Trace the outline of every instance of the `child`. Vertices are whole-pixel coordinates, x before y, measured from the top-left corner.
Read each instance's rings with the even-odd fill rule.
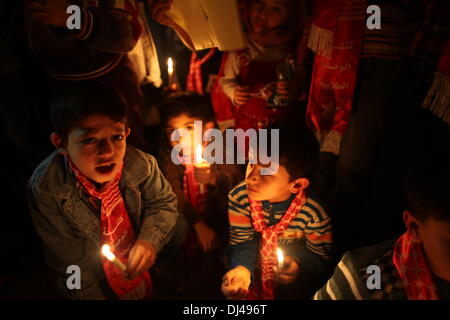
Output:
[[[223,109],[221,91],[222,90],[235,107],[235,120],[234,127],[243,129],[254,128],[254,129],[267,127],[271,123],[286,120],[289,113],[286,104],[279,108],[270,108],[275,92],[281,96],[277,98],[286,101],[294,97],[292,91],[293,87],[291,82],[295,66],[293,57],[295,53],[296,40],[300,30],[298,15],[300,11],[300,0],[249,0],[243,8],[243,18],[248,34],[248,44],[244,50],[233,51],[224,56],[222,75],[219,71],[219,82],[221,89],[214,91],[212,97],[216,112],[222,113],[219,109]],[[284,74],[280,79],[280,73]]]
[[[331,220],[308,187],[309,179],[318,155],[318,143],[312,133],[304,129],[282,127],[279,132],[279,171],[271,175],[262,175],[261,170],[265,165],[248,163],[246,180],[235,187],[229,194],[229,208],[230,236],[229,257],[230,269],[223,278],[222,290],[227,299],[242,299],[307,298],[317,284],[305,283],[305,281],[315,280],[320,281],[326,271],[331,244]],[[276,253],[277,245],[283,250],[285,255],[283,266],[277,270]],[[275,293],[276,280],[280,283]]]
[[[42,240],[47,263],[57,274],[57,291],[68,298],[79,299],[141,299],[151,297],[152,291],[150,276],[148,270],[154,263],[158,253],[171,239],[177,219],[176,198],[153,157],[127,145],[126,139],[130,132],[126,116],[127,105],[120,93],[114,89],[95,82],[89,81],[72,85],[72,90],[55,98],[51,106],[51,115],[55,131],[51,136],[51,142],[58,149],[39,165],[30,179],[27,193],[30,210],[36,228]],[[126,265],[126,272],[122,271],[100,254],[103,244],[109,244],[118,259]],[[78,266],[81,273],[81,286],[71,290],[68,271],[68,266]]]
[[[161,147],[161,167],[171,185],[174,192],[177,196],[180,213],[185,216],[195,231],[196,239],[191,239],[185,244],[192,248],[200,248],[204,252],[209,252],[219,247],[219,242],[226,243],[228,234],[227,219],[227,194],[243,177],[243,171],[237,165],[219,164],[214,164],[206,168],[194,167],[194,155],[196,151],[194,144],[194,121],[201,121],[203,133],[207,130],[215,127],[213,113],[208,99],[198,94],[186,92],[180,92],[169,97],[160,107],[162,125],[165,137],[169,141]],[[171,151],[179,142],[188,147],[182,150],[191,155],[183,154],[184,158],[189,155],[191,164],[184,164],[178,165],[174,164],[171,158]],[[184,129],[190,132],[190,141],[171,141],[171,134],[178,129]],[[204,189],[202,194],[200,188]]]
[[[450,192],[450,158],[448,148],[446,152],[431,157],[428,152],[425,158],[412,167],[407,174],[404,187],[407,206],[403,213],[403,218],[407,231],[395,241],[390,241],[346,253],[336,269],[333,276],[324,287],[315,294],[314,298],[318,300],[399,300],[450,300],[450,202],[448,196]],[[376,266],[376,269],[369,270],[369,266]],[[373,273],[378,269],[378,275]]]

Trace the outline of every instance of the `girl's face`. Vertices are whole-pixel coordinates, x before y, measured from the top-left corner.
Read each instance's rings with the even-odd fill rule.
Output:
[[[267,31],[271,29],[276,28],[286,23],[290,16],[292,4],[291,5],[292,0],[253,0],[251,4],[250,13],[250,21],[253,32],[257,33]]]
[[[194,122],[197,121],[203,121],[200,119],[195,117],[191,117],[188,115],[183,113],[170,119],[167,124],[166,129],[166,133],[167,137],[170,142],[171,146],[174,147],[181,143],[182,147],[182,153],[183,157],[189,158],[194,161],[195,150],[196,146],[194,144],[195,139]],[[202,131],[198,133],[203,139],[203,134],[205,131],[214,127],[214,122],[202,122]],[[172,140],[172,135],[175,130],[180,130],[180,129],[187,133],[186,135],[182,134],[180,135],[178,140]]]

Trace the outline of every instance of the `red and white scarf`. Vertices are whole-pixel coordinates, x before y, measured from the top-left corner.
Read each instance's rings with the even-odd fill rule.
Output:
[[[113,180],[104,184],[99,191],[92,182],[77,169],[67,156],[68,163],[74,174],[77,181],[89,195],[101,201],[100,236],[99,240],[101,245],[107,244],[111,246],[113,252],[119,260],[126,264],[128,260],[130,251],[136,240],[134,232],[122,197],[118,186],[122,173],[123,164],[116,176]],[[125,279],[125,274],[115,265],[101,255],[103,267],[107,281],[112,289],[119,299],[148,299],[152,298],[152,285],[150,275],[148,271],[131,280]]]
[[[434,74],[434,81],[423,103],[423,106],[428,109],[436,115],[442,119],[450,126],[450,37],[447,41],[446,46],[442,54],[438,64],[437,70]]]
[[[195,176],[195,165],[191,164],[185,164],[185,171],[183,179],[183,189],[186,197],[196,211],[201,214],[205,212],[205,209],[207,197],[207,190],[201,194],[200,189],[200,184],[196,181]]]
[[[202,194],[200,191],[200,187],[199,183],[195,180],[195,166],[192,164],[185,164],[185,171],[183,179],[183,190],[186,198],[192,206],[194,210],[202,220],[206,218],[207,213],[206,208],[208,193],[206,189]],[[200,244],[196,235],[194,232],[190,232],[190,233],[186,239],[183,246],[188,257],[192,257],[196,253],[200,247]]]
[[[402,281],[403,287],[406,293],[408,300],[439,300],[438,294],[431,271],[423,251],[421,243],[414,242],[410,233],[406,231],[397,241],[394,248],[393,257],[394,264]]]
[[[308,125],[315,133],[320,143],[321,151],[339,154],[341,138],[349,124],[356,82],[363,28],[364,28],[365,11],[367,7],[366,0],[314,0],[313,23],[311,29],[308,47],[316,53],[315,57],[306,120]]]
[[[276,250],[278,247],[278,237],[286,230],[303,206],[306,200],[305,192],[303,190],[299,192],[291,203],[289,208],[277,224],[268,227],[264,217],[264,210],[260,201],[255,201],[250,199],[252,222],[256,231],[261,233],[262,238],[260,245],[259,257],[260,281],[255,281],[253,286],[246,298],[249,299],[258,299],[270,300],[274,298],[276,283],[276,275],[277,257]]]
[[[202,78],[202,71],[201,66],[207,61],[214,55],[217,49],[212,47],[207,54],[203,58],[199,59],[197,53],[193,52],[191,56],[190,66],[190,70],[187,79],[186,86],[186,90],[195,92],[203,96],[204,92]]]

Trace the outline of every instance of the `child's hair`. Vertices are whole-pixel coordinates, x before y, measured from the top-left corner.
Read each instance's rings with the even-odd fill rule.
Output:
[[[416,161],[409,169],[406,175],[404,187],[406,202],[406,208],[420,221],[424,221],[430,218],[450,222],[450,150],[446,150],[432,155],[428,153]]]
[[[279,129],[279,157],[280,165],[283,165],[286,169],[290,177],[290,181],[300,178],[306,178],[311,179],[314,170],[317,168],[319,152],[319,144],[313,133],[304,125],[297,125],[287,124],[273,124],[269,129]],[[270,137],[267,141],[271,141]]]
[[[54,131],[64,140],[66,140],[71,130],[87,117],[94,114],[100,114],[109,117],[112,121],[124,121],[127,126],[127,114],[128,106],[126,101],[120,92],[114,88],[100,82],[99,81],[83,81],[72,83],[59,88],[53,97],[50,107],[50,115]]]
[[[201,119],[205,124],[206,122],[215,121],[214,113],[209,99],[196,93],[187,91],[185,92],[180,92],[172,94],[159,105],[159,111],[162,125],[165,127],[170,120],[185,113],[189,117]]]

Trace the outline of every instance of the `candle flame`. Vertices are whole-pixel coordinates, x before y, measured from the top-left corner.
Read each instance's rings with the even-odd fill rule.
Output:
[[[281,266],[283,265],[284,261],[284,256],[283,251],[279,248],[277,248],[277,249],[278,265]]]
[[[111,252],[111,247],[109,245],[105,244],[104,246],[103,244],[102,251],[101,249],[103,255],[109,260],[112,261],[115,259],[115,255]]]
[[[167,61],[168,71],[169,74],[172,74],[174,69],[173,70],[174,62],[173,64],[173,59],[169,57]]]
[[[201,144],[199,144],[197,145],[196,156],[196,163],[198,164],[202,164],[200,163],[204,162],[204,160],[202,156],[203,151],[202,148]]]

